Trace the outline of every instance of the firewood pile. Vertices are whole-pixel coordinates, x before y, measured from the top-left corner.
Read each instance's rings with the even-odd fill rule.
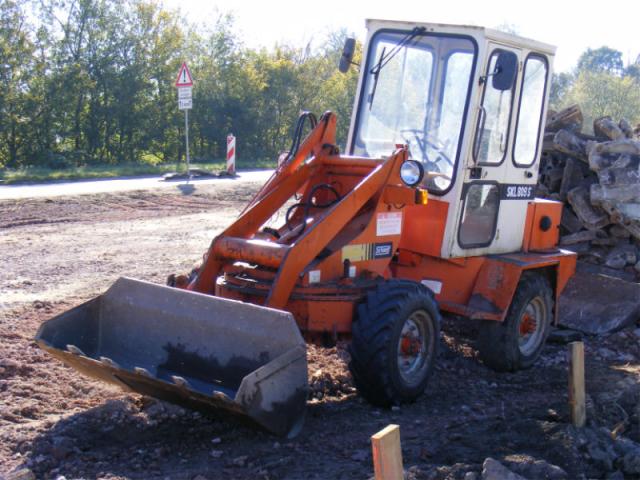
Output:
[[[546,125],[537,191],[537,196],[564,202],[561,222],[560,243],[561,247],[578,253],[581,268],[592,273],[600,273],[626,280],[640,282],[640,125],[634,128],[624,119],[616,122],[610,117],[597,118],[594,122],[594,135],[583,133],[583,117],[579,106],[575,105],[558,112],[549,112]]]

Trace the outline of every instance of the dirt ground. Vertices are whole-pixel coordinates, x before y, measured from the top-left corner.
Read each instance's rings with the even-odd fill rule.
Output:
[[[427,392],[414,404],[391,410],[379,410],[362,401],[355,392],[346,365],[348,357],[343,345],[333,348],[309,347],[309,371],[313,392],[303,433],[293,440],[283,440],[222,419],[216,419],[140,396],[123,393],[79,375],[41,351],[32,339],[41,322],[104,291],[119,276],[130,276],[163,284],[168,273],[185,272],[202,256],[212,237],[233,219],[258,185],[245,183],[241,187],[210,185],[192,191],[136,192],[0,202],[0,466],[0,476],[26,467],[38,478],[230,479],[369,478],[373,475],[369,436],[391,423],[400,424],[405,468],[410,479],[481,479],[482,463],[491,456],[526,479],[640,478],[640,435],[638,409],[640,386],[640,330],[630,329],[604,337],[586,338],[588,428],[578,430],[571,427],[568,410],[566,345],[549,344],[538,364],[527,372],[496,374],[481,363],[474,348],[475,325],[455,319],[445,319],[437,367]]]

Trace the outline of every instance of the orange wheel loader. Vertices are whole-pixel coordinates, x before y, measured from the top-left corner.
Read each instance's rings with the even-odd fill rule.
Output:
[[[575,269],[575,254],[557,248],[562,204],[534,198],[554,47],[485,28],[370,20],[345,156],[336,145],[336,117],[328,111],[316,123],[312,114],[301,117],[294,144],[286,158],[233,224],[213,240],[201,266],[189,275],[171,276],[168,287],[121,278],[103,295],[45,322],[36,336],[40,347],[82,372],[143,394],[197,408],[219,410],[244,418],[278,435],[296,435],[303,422],[308,388],[305,341],[350,340],[350,370],[359,393],[373,405],[388,406],[416,400],[425,389],[436,360],[442,311],[482,321],[478,342],[481,359],[491,368],[504,371],[530,367],[539,355],[557,314],[556,301]],[[340,67],[343,72],[352,62],[354,42],[347,40]],[[303,139],[304,118],[312,120],[312,129]]]

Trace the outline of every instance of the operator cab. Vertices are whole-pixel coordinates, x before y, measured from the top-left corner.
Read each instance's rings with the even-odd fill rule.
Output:
[[[545,116],[554,47],[501,32],[473,26],[458,26],[389,21],[367,20],[368,32],[347,149],[351,155],[382,159],[392,152],[397,144],[407,144],[412,158],[422,163],[425,171],[423,186],[430,191],[430,201],[448,204],[437,211],[443,212],[443,236],[438,252],[423,252],[447,258],[517,251],[521,249],[528,203],[533,200],[542,138],[542,120]]]

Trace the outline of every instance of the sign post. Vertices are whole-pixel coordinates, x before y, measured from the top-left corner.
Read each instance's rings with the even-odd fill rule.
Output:
[[[189,179],[191,178],[190,171],[189,141],[188,118],[188,113],[192,106],[192,92],[193,82],[191,74],[185,61],[183,62],[178,74],[175,84],[178,90],[178,106],[180,110],[184,110],[185,114],[185,151],[186,155],[187,177]]]

